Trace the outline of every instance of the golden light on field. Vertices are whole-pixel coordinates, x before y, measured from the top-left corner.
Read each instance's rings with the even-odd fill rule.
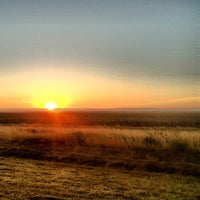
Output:
[[[53,102],[49,102],[45,104],[45,108],[50,111],[52,111],[56,109],[57,107],[56,103]]]

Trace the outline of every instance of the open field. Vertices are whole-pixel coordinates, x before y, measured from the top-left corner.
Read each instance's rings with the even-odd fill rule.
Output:
[[[175,174],[170,175],[161,173],[149,173],[141,171],[131,171],[101,167],[97,166],[96,167],[83,165],[78,165],[67,163],[32,160],[28,159],[8,158],[0,158],[0,198],[10,200],[40,200],[83,199],[87,200],[100,199],[116,199],[120,200],[124,199],[141,200],[155,200],[159,199],[172,200],[196,200],[200,199],[200,195],[199,179],[194,177],[182,176]]]
[[[47,113],[16,113],[18,114],[6,113],[0,114],[0,151],[1,161],[0,165],[1,179],[0,194],[3,199],[43,199],[57,199],[90,199],[200,199],[199,193],[200,193],[200,133],[199,128],[200,120],[200,116],[198,112],[177,113],[173,112],[135,113],[78,112],[68,113]]]
[[[98,112],[92,111],[72,111],[70,112],[39,112],[5,113],[0,113],[0,124],[39,124],[43,125],[48,124],[46,125],[52,124],[70,126],[98,126],[119,127],[123,128],[124,127],[191,127],[200,128],[200,112],[174,112],[176,111],[169,112],[165,111],[161,112],[157,111],[147,112],[122,112],[96,111]]]

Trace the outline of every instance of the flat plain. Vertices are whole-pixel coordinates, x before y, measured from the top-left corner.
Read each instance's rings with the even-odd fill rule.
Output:
[[[0,199],[137,199],[200,199],[200,133],[199,129],[200,125],[200,117],[199,112],[65,112],[61,113],[51,112],[35,112],[31,113],[0,113]]]

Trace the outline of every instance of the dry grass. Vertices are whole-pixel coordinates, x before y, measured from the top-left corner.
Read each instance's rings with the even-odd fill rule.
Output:
[[[198,128],[163,128],[117,129],[105,127],[74,127],[50,126],[28,126],[17,125],[15,126],[0,126],[0,139],[2,146],[0,153],[3,156],[14,156],[24,158],[43,159],[66,162],[75,162],[81,164],[86,164],[98,166],[106,165],[106,166],[130,169],[143,169],[151,171],[174,173],[178,172],[182,174],[200,176],[200,136]]]
[[[200,136],[198,128],[162,128],[126,129],[102,127],[69,127],[47,126],[38,126],[34,127],[25,125],[16,125],[14,126],[0,126],[0,140],[15,141],[24,141],[32,140],[39,143],[42,141],[62,143],[68,145],[72,145],[78,143],[91,146],[119,147],[128,148],[155,149],[157,148],[177,150],[178,149],[189,151],[200,151]]]
[[[140,200],[155,200],[159,199],[166,200],[198,200],[200,196],[199,178],[182,176],[176,174],[172,175],[157,173],[151,173],[139,171],[130,171],[114,169],[102,167],[94,167],[82,165],[77,165],[66,163],[62,163],[45,161],[41,161],[13,158],[0,158],[0,198],[4,200],[54,200],[75,199],[90,200],[94,199],[98,200],[102,199],[109,200],[121,200],[125,199]]]
[[[84,199],[119,199],[150,200],[161,199],[166,200],[170,199],[191,200],[196,200],[200,199],[200,180],[200,130],[199,132],[200,119],[198,113],[148,113],[98,113],[90,112],[76,113],[36,113],[0,114],[0,155],[0,199],[7,200],[22,200],[20,199],[39,200]]]

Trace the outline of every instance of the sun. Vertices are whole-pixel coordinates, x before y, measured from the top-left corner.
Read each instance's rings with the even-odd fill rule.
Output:
[[[56,103],[53,102],[49,102],[45,104],[45,108],[50,111],[52,111],[56,109],[57,107]]]

